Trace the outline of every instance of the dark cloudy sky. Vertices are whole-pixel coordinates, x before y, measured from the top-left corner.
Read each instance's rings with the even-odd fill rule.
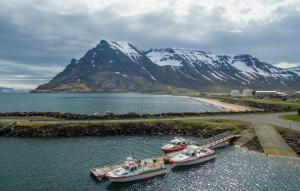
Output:
[[[1,4],[0,9],[0,87],[31,88],[46,82],[63,69],[69,62],[71,58],[79,58],[89,49],[93,47],[102,39],[121,41],[127,41],[140,48],[145,49],[150,48],[177,47],[196,48],[220,54],[231,54],[248,53],[273,64],[285,67],[298,65],[300,61],[300,0],[281,1],[277,0],[200,0],[73,0],[0,0]]]

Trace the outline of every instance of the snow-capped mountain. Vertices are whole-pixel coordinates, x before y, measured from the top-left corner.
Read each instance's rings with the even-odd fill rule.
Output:
[[[145,91],[149,89],[165,89],[169,87],[165,84],[162,84],[160,78],[162,75],[160,66],[155,64],[139,50],[135,47],[128,43],[122,42],[115,42],[103,40],[95,47],[90,50],[79,60],[72,59],[70,64],[65,69],[65,70],[52,79],[49,83],[42,85],[37,88],[37,91],[43,92],[54,91],[72,91],[79,92],[102,91]]]
[[[287,70],[279,68],[246,54],[242,55],[228,56],[230,55],[217,55],[207,52],[190,49],[166,48],[168,49],[158,49],[150,50],[145,54],[155,63],[163,67],[169,66],[175,71],[179,71],[180,73],[198,84],[204,82],[207,84],[218,84],[218,86],[233,87],[241,87],[239,86],[255,88],[279,88],[288,89],[284,86],[295,86],[291,83],[298,81],[299,79],[294,73]]]
[[[297,76],[300,76],[300,66],[297,67],[289,68],[288,69],[288,70],[293,72],[299,75]]]
[[[279,68],[258,59],[250,55],[217,55],[208,52],[192,49],[173,48],[159,49],[151,49],[147,51],[142,51],[127,42],[118,42],[102,40],[96,47],[90,50],[79,60],[73,59],[63,72],[59,74],[52,80],[49,83],[39,86],[36,91],[74,91],[78,92],[103,91],[141,91],[162,90],[180,88],[198,90],[212,91],[236,88],[283,89],[300,89],[300,77],[296,74],[288,70]]]

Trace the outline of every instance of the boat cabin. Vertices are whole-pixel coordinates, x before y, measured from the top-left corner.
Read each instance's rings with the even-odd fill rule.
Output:
[[[187,141],[185,139],[181,138],[176,138],[175,136],[175,140],[174,138],[170,143],[170,144],[175,146],[186,145],[187,143]]]
[[[123,166],[123,169],[129,172],[133,172],[137,170],[138,168],[138,164],[134,162],[125,162]]]
[[[190,157],[196,156],[196,150],[190,149],[186,149],[188,150],[185,150],[183,154]]]

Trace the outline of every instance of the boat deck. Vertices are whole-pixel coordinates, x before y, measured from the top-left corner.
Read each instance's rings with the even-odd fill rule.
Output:
[[[119,168],[124,164],[114,164],[110,165],[97,168],[94,168],[90,170],[90,175],[96,179],[97,181],[101,181],[105,179],[106,179],[106,174],[111,171],[115,169]],[[156,160],[156,165],[160,165],[164,163],[165,159],[167,162],[168,158],[167,156],[160,156],[158,157],[154,157],[141,160],[141,162],[144,162]]]

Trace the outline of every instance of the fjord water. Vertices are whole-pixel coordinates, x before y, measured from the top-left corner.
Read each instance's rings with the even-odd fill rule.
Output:
[[[300,160],[286,158],[268,157],[264,155],[244,149],[231,147],[220,149],[216,151],[217,157],[214,161],[201,165],[197,165],[190,167],[173,170],[166,176],[137,182],[121,184],[112,184],[108,181],[97,183],[89,174],[89,169],[91,168],[122,161],[129,155],[129,145],[133,145],[134,151],[139,158],[161,155],[160,146],[173,137],[166,136],[114,136],[116,137],[94,138],[56,138],[49,139],[27,138],[0,138],[1,151],[0,160],[0,190],[10,191],[25,190],[37,191],[38,190],[62,190],[66,191],[87,190],[123,190],[121,191],[147,190],[151,191],[156,190],[170,191],[177,190],[268,190],[288,190],[293,191],[300,190]]]
[[[65,112],[87,114],[92,114],[97,112],[104,114],[108,111],[120,114],[131,112],[142,113],[149,113],[149,114],[165,112],[196,112],[217,111],[221,111],[222,109],[210,104],[185,97],[162,95],[139,94],[133,93],[80,93],[75,93],[57,94],[53,93],[47,94],[35,94],[25,93],[23,94],[0,94],[0,112],[31,111],[40,111],[44,112],[48,111],[59,112]]]

